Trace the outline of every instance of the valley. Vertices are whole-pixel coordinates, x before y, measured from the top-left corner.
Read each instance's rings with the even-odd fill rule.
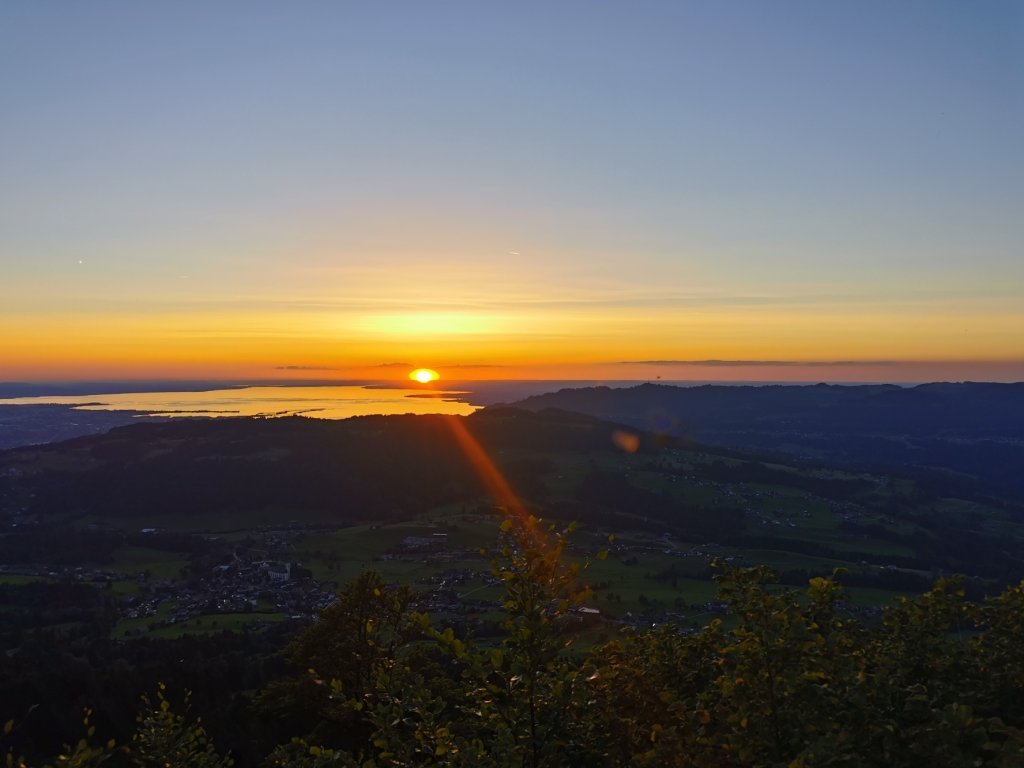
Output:
[[[260,627],[279,622],[309,622],[340,587],[368,569],[414,589],[423,608],[462,630],[485,636],[498,626],[500,588],[491,574],[504,513],[466,461],[442,416],[400,416],[328,421],[300,418],[265,420],[232,419],[140,424],[58,444],[17,449],[0,455],[1,584],[8,595],[31,584],[91,584],[108,605],[103,632],[118,641]],[[647,627],[670,621],[697,629],[717,610],[713,562],[770,566],[790,586],[841,568],[849,612],[868,617],[900,595],[924,591],[939,574],[963,573],[973,596],[982,597],[1021,577],[1024,558],[1024,514],[1012,499],[953,493],[948,486],[919,477],[841,468],[834,462],[790,461],[704,446],[565,412],[493,408],[463,420],[530,513],[559,527],[575,522],[569,556],[586,565],[583,577],[592,590],[588,628],[605,639],[622,626]],[[65,621],[47,626],[28,616],[28,626],[40,631],[69,632]]]

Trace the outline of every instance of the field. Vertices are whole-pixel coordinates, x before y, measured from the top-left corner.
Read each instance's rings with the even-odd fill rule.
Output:
[[[113,561],[105,564],[108,569],[122,574],[143,573],[148,573],[150,578],[159,579],[176,578],[188,564],[188,560],[175,553],[144,547],[130,546],[121,548],[115,551]]]

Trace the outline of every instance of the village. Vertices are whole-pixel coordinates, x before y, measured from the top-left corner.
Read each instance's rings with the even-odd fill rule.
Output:
[[[352,574],[340,572],[341,561],[352,556],[342,550],[322,551],[318,543],[347,535],[345,527],[292,521],[233,533],[231,537],[210,533],[174,534],[157,527],[144,527],[132,533],[88,524],[82,534],[118,539],[114,552],[129,542],[141,550],[177,551],[181,566],[171,572],[151,571],[144,563],[132,568],[119,563],[101,566],[36,563],[0,564],[0,577],[88,583],[114,593],[120,620],[113,636],[126,639],[163,631],[190,632],[263,625],[282,621],[310,622],[335,601],[338,590]],[[416,609],[477,631],[495,620],[501,583],[490,571],[497,552],[494,540],[485,548],[452,542],[443,524],[420,525],[416,534],[402,534],[400,525],[394,528],[394,541],[386,542],[388,526],[369,526],[378,533],[379,548],[361,553],[364,567],[409,575],[396,577],[417,591]],[[856,503],[824,498],[805,491],[796,498],[764,484],[713,480],[675,471],[666,479],[713,492],[709,514],[720,504],[737,508],[748,521],[749,534],[761,527],[799,529],[813,522],[814,516],[827,515],[844,522],[863,519],[866,510]],[[691,629],[726,607],[699,589],[698,594],[676,591],[673,576],[671,594],[656,572],[646,572],[652,591],[629,596],[624,606],[618,585],[605,583],[595,589],[595,603],[576,607],[576,620],[591,625],[646,627],[672,621]],[[611,561],[627,569],[642,562],[682,559],[680,575],[707,580],[713,560],[737,566],[752,565],[742,549],[709,542],[695,543],[668,533],[623,538],[606,548]],[[3,527],[11,533],[35,530],[39,522],[26,514],[25,499],[8,499]],[[572,558],[591,562],[603,546],[579,535],[568,545]],[[475,515],[462,515],[461,521],[492,527],[498,511],[483,504]],[[866,571],[894,570],[894,566],[859,562]]]

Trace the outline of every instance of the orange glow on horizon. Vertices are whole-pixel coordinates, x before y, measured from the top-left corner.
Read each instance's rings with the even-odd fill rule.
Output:
[[[509,314],[503,327],[492,327],[470,313],[459,314],[460,322],[485,332],[472,333],[436,322],[425,336],[405,336],[403,323],[369,335],[360,323],[361,313],[301,309],[96,312],[57,311],[41,317],[26,311],[10,313],[12,332],[0,337],[0,381],[80,380],[269,380],[407,381],[411,360],[429,360],[451,381],[535,379],[539,380],[844,381],[1024,380],[1024,361],[1018,349],[1024,311],[997,303],[964,317],[948,316],[931,308],[913,313],[887,313],[864,307],[823,307],[798,311],[780,308],[629,308],[610,311],[525,308]]]
[[[507,364],[449,365],[444,378],[448,386],[470,386],[474,381],[527,380],[610,382],[622,381],[793,382],[829,382],[1024,381],[1024,361],[980,359],[926,360],[908,360],[849,362],[840,365],[809,361],[781,365],[744,363],[707,365],[699,363],[654,364],[607,362],[511,362]],[[293,365],[269,365],[257,361],[220,359],[121,359],[97,356],[91,359],[41,359],[14,361],[0,353],[0,382],[65,381],[277,381],[283,384],[302,381],[335,382],[410,382],[406,369],[387,364],[343,365],[329,359]]]

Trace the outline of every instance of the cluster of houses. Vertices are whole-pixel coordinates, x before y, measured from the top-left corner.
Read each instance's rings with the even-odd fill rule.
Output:
[[[429,536],[406,536],[400,542],[377,558],[382,561],[407,561],[414,560],[427,564],[434,564],[456,562],[480,559],[485,559],[477,549],[450,548],[447,533],[434,533]]]
[[[143,618],[157,615],[162,604],[174,605],[169,615],[154,621],[154,625],[176,624],[207,615],[247,613],[275,613],[297,618],[310,618],[335,600],[334,590],[325,588],[313,579],[310,571],[295,563],[267,560],[248,562],[237,560],[229,564],[216,565],[205,577],[183,581],[142,581],[143,596],[139,598],[127,598],[126,618]]]

